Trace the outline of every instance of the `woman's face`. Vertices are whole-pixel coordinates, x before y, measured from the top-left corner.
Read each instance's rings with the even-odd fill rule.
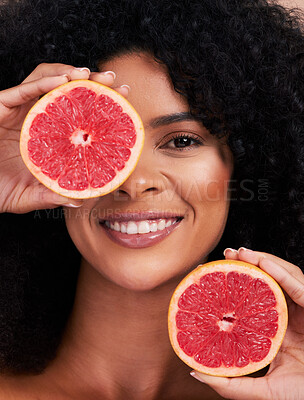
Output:
[[[146,290],[154,288],[173,279],[179,279],[199,263],[207,260],[208,254],[217,245],[225,226],[229,206],[228,187],[233,167],[231,153],[226,143],[215,138],[197,121],[190,116],[188,105],[184,98],[175,92],[164,67],[157,63],[148,55],[142,53],[116,57],[102,65],[102,70],[113,70],[117,76],[115,85],[128,84],[131,89],[128,99],[142,118],[146,134],[145,143],[139,162],[131,176],[115,191],[102,197],[87,200],[80,209],[67,210],[66,221],[70,236],[82,255],[93,268],[109,280],[123,287],[135,290]]]

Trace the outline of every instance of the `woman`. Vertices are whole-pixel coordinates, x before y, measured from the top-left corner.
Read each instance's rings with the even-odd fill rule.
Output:
[[[8,88],[23,80],[22,84],[0,92],[1,116],[1,195],[1,241],[1,302],[0,357],[2,372],[0,398],[25,399],[201,399],[234,398],[249,399],[300,399],[303,389],[304,361],[303,336],[304,305],[303,250],[303,150],[303,36],[297,21],[278,6],[270,6],[264,0],[242,1],[115,1],[70,1],[22,1],[1,7],[1,42],[7,45],[1,50],[2,88]],[[252,262],[271,274],[289,294],[289,327],[281,350],[264,377],[216,378],[194,373],[205,385],[191,378],[189,368],[174,355],[168,340],[166,319],[170,296],[182,277],[202,261],[221,258],[226,246],[225,257]],[[43,188],[25,169],[19,156],[18,137],[21,124],[28,109],[42,94],[67,81],[80,78],[95,80],[114,87],[127,97],[142,117],[146,131],[146,141],[140,161],[129,179],[114,192],[101,198],[79,201],[63,198]],[[131,222],[149,224],[152,217],[155,223],[170,223],[174,227],[168,236],[131,244],[107,226],[115,221],[119,228]],[[242,246],[260,250],[233,250]],[[62,225],[64,216],[69,235]]]

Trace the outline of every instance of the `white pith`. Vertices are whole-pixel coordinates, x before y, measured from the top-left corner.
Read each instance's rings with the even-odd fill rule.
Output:
[[[233,322],[225,320],[225,316],[226,317],[234,318],[234,313],[227,313],[226,315],[225,313],[223,320],[222,320],[217,323],[221,331],[223,331],[230,332],[233,328],[234,324],[234,320]]]
[[[89,145],[91,142],[91,135],[89,134],[85,131],[78,129],[72,134],[70,140],[72,144],[77,145]],[[84,136],[87,135],[87,139],[85,141]]]
[[[177,222],[177,218],[172,218],[168,219],[147,220],[135,221],[126,221],[122,222],[114,221],[116,222],[105,221],[105,225],[110,229],[115,231],[132,235],[133,234],[142,234],[164,230],[166,228]]]

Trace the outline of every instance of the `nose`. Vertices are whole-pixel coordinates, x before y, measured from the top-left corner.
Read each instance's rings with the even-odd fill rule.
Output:
[[[128,199],[137,200],[147,196],[157,195],[161,193],[165,190],[165,183],[166,179],[159,169],[156,163],[155,157],[153,157],[153,152],[150,153],[144,148],[140,157],[140,159],[136,167],[132,173],[129,177],[113,194],[117,197],[127,197]]]

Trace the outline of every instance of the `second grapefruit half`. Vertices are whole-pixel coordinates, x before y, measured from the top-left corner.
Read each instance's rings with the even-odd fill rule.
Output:
[[[21,155],[27,167],[38,180],[50,189],[64,196],[72,198],[87,198],[100,196],[111,192],[123,183],[135,168],[143,146],[144,136],[143,124],[139,116],[130,103],[122,96],[112,89],[96,82],[88,80],[77,80],[66,83],[43,96],[31,109],[26,117],[21,130],[20,147]]]
[[[238,376],[252,373],[265,367],[271,362],[277,353],[283,340],[287,325],[287,307],[284,295],[280,287],[271,277],[256,266],[241,261],[227,260],[212,262],[199,266],[182,280],[174,292],[170,303],[168,320],[170,341],[177,355],[192,368],[203,373],[218,376]]]

